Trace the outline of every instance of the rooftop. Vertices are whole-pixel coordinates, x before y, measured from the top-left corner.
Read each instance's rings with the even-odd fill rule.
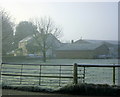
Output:
[[[72,44],[67,44],[57,49],[58,50],[93,50],[101,46],[102,45],[104,45],[102,43],[96,44],[97,43],[85,44],[74,43]]]

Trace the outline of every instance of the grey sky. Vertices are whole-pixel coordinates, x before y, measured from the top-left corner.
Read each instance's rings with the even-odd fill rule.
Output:
[[[35,1],[37,2],[35,2],[31,0],[33,2],[26,2],[22,1],[18,3],[19,2],[14,2],[7,4],[3,2],[1,3],[2,7],[4,7],[15,19],[17,24],[20,21],[28,20],[31,18],[47,16],[50,16],[55,22],[57,24],[63,27],[63,35],[60,39],[63,41],[76,40],[80,39],[81,37],[84,39],[90,39],[109,40],[117,40],[118,38],[118,3],[116,2],[62,2],[46,3],[42,3],[36,0]]]

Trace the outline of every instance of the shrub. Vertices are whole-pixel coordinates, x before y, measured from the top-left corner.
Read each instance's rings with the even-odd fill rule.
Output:
[[[25,91],[40,92],[55,93],[71,94],[78,95],[82,95],[97,96],[120,96],[120,87],[116,86],[112,86],[105,84],[92,84],[82,83],[84,84],[79,84],[75,85],[73,84],[67,85],[56,90],[55,90],[48,88],[42,88],[38,86],[8,86],[4,84],[2,86],[3,89],[7,89],[20,90]]]
[[[63,93],[71,94],[78,95],[86,95],[97,96],[95,95],[100,96],[116,96],[120,95],[120,88],[111,86],[106,84],[89,84],[83,83],[85,84],[81,84],[73,85],[75,84],[71,85],[68,85],[64,87],[63,87],[56,91],[56,92]]]

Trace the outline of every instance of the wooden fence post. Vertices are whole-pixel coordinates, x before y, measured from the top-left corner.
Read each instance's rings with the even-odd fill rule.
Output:
[[[21,71],[20,80],[20,84],[22,84],[22,76],[23,64],[21,66]]]
[[[59,75],[59,86],[61,86],[61,66],[60,64]]]
[[[77,70],[77,65],[76,62],[73,66],[73,83],[76,84],[78,83]]]
[[[85,68],[84,66],[83,77],[83,81],[85,84],[85,75],[86,71],[85,73]]]
[[[41,64],[39,70],[40,70],[39,75],[39,85],[41,85]]]
[[[115,85],[115,67],[113,67],[113,85]]]
[[[2,80],[2,75],[1,77],[2,73],[2,66],[3,64],[1,62],[0,73],[0,80]]]

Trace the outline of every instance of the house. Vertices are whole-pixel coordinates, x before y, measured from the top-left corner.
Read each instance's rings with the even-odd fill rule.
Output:
[[[34,35],[30,36],[28,36],[20,41],[18,47],[18,49],[21,49],[21,55],[26,56],[29,54],[31,54],[31,53],[28,49],[27,46],[27,44],[31,45],[31,47],[32,49],[37,49],[34,47],[38,46],[39,49],[39,46],[36,41],[34,37]],[[55,56],[54,51],[55,49],[61,46],[61,42],[54,36],[55,35],[49,34],[47,38],[47,41],[46,41],[48,48],[46,53],[47,57],[51,57]],[[32,50],[34,51],[32,52],[34,54],[38,54],[38,55],[42,56],[42,51],[39,50],[39,51]]]
[[[104,44],[100,43],[99,44],[91,43],[86,43],[85,41],[81,43],[72,43],[65,45],[61,47],[56,50],[56,58],[73,58],[80,59],[78,58],[82,59],[86,59],[95,58],[100,55],[106,55],[110,52],[109,51],[108,47]]]
[[[18,49],[21,49],[21,55],[26,56],[28,53],[26,46],[28,43],[33,37],[34,36],[27,36],[27,37],[23,39],[20,41],[19,40]]]

